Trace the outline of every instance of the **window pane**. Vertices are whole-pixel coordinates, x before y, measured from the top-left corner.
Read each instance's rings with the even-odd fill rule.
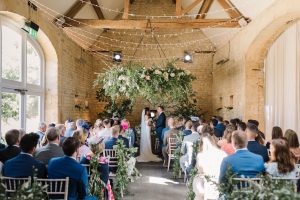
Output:
[[[26,132],[35,132],[37,129],[38,125],[40,121],[40,98],[39,96],[29,95],[26,98]]]
[[[40,85],[41,60],[39,55],[35,49],[31,44],[30,42],[27,42],[27,83],[31,84]]]
[[[20,118],[19,114],[20,110],[20,96],[19,94],[11,93],[7,93],[3,92],[2,95],[1,115],[1,130],[3,136],[6,132],[7,131],[11,129],[20,129]]]
[[[16,81],[21,81],[21,75],[22,55],[22,38],[20,34],[11,29],[6,26],[2,26],[2,78],[3,78]]]

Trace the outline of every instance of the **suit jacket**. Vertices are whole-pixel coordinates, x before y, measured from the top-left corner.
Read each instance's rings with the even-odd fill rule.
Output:
[[[247,147],[250,152],[260,155],[263,157],[264,162],[268,162],[269,160],[268,151],[266,147],[262,145],[255,141],[248,141],[248,143]]]
[[[226,181],[226,177],[225,176],[227,168],[228,167],[230,167],[232,172],[238,176],[239,177],[243,176],[252,178],[257,176],[259,173],[263,173],[265,171],[263,158],[260,156],[253,153],[252,153],[246,149],[241,149],[243,150],[238,150],[233,154],[223,159],[220,170],[220,175],[219,180],[222,181]]]
[[[88,186],[88,176],[86,168],[80,164],[74,159],[70,157],[66,156],[58,158],[54,158],[49,161],[48,168],[48,178],[53,179],[59,179],[69,177],[70,181],[69,186],[68,200],[71,200],[84,199],[87,194]]]
[[[159,136],[161,136],[162,132],[162,131],[166,126],[166,117],[163,111],[159,116],[156,122],[156,131]]]
[[[117,142],[118,138],[114,138],[112,137],[108,139],[105,143],[105,149],[113,149],[113,146],[117,144]]]
[[[197,142],[200,138],[200,137],[199,133],[195,132],[196,133],[193,133],[184,137],[181,148],[181,153],[184,154],[190,154],[190,157],[193,152],[193,144]]]
[[[13,146],[8,146],[4,149],[1,149],[0,152],[0,160],[3,164],[4,163],[8,160],[12,158],[13,158],[19,154],[20,154],[21,150],[18,146],[17,146],[11,145]]]
[[[45,178],[46,176],[46,169],[45,165],[30,155],[21,153],[17,156],[5,162],[5,163],[3,167],[2,172],[4,176],[13,177],[26,177],[33,176],[33,167],[38,170],[37,171],[37,177],[40,178]]]
[[[183,130],[183,135],[184,137],[189,135],[193,133],[192,132],[191,130]]]
[[[60,157],[64,156],[64,153],[61,147],[55,144],[48,144],[45,146],[37,149],[34,155],[36,159],[44,163],[44,164],[48,165],[49,160],[56,157]]]
[[[216,127],[218,126],[214,127],[214,133],[217,138],[223,137],[223,133],[221,129],[220,129]]]

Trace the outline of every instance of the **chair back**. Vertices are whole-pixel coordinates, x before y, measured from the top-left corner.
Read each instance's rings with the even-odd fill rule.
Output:
[[[169,137],[168,142],[169,154],[174,154],[174,152],[177,148],[177,138],[175,138]]]
[[[104,152],[104,157],[106,157],[108,159],[109,163],[109,167],[112,168],[116,167],[118,166],[117,159],[117,151],[114,149],[105,149]]]
[[[82,166],[86,167],[87,173],[88,173],[88,177],[90,177],[91,173],[90,165],[88,164],[82,164]]]
[[[25,178],[18,178],[10,177],[0,176],[1,184],[4,184],[5,188],[5,191],[7,194],[16,193],[18,189],[19,188],[25,183],[31,184],[31,177]]]
[[[66,200],[68,199],[69,180],[69,177],[64,178],[66,179],[35,179],[36,182],[39,183],[44,186],[45,185],[47,185],[47,194],[50,196],[50,199],[57,199],[57,197],[62,197],[63,195],[63,199]],[[52,195],[53,198],[51,198]]]

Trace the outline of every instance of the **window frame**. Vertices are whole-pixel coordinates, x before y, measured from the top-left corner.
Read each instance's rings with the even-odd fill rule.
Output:
[[[31,39],[26,32],[22,30],[20,26],[14,21],[0,14],[0,109],[2,104],[2,92],[6,92],[19,93],[14,90],[17,89],[22,89],[27,90],[25,94],[21,94],[20,111],[20,123],[21,121],[20,127],[26,131],[26,104],[27,106],[26,97],[28,95],[34,95],[40,97],[40,121],[44,121],[45,115],[44,111],[45,109],[45,59],[44,53],[38,41]],[[20,75],[21,81],[14,81],[2,78],[2,29],[3,25],[6,26],[17,33],[21,35],[22,39],[22,52],[21,71]],[[36,51],[41,60],[40,77],[40,85],[36,85],[27,83],[27,42],[29,42]],[[0,117],[0,136],[4,134],[3,132],[2,134],[1,114]]]

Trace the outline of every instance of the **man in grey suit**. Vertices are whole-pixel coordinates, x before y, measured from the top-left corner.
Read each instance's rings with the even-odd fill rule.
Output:
[[[60,141],[60,133],[58,129],[53,127],[46,130],[46,136],[48,143],[47,145],[36,150],[34,155],[36,158],[38,160],[42,162],[47,165],[48,165],[48,163],[51,158],[60,157],[64,156],[64,153],[62,149],[59,145]]]
[[[195,144],[200,138],[200,136],[198,132],[197,131],[198,126],[200,125],[199,122],[193,122],[192,129],[191,127],[192,134],[185,136],[183,140],[181,148],[181,153],[184,155],[180,157],[180,165],[183,171],[187,170],[192,164],[193,158],[193,144]]]

